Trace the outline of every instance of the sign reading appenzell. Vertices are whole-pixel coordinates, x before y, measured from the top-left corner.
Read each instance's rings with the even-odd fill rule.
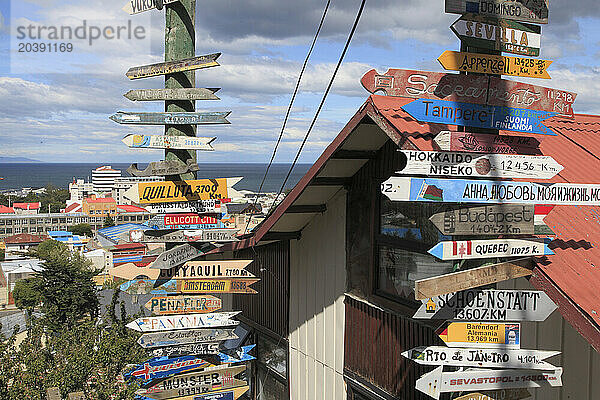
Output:
[[[447,51],[438,57],[438,60],[444,69],[465,72],[480,73],[547,79],[551,78],[547,71],[553,61],[547,60],[496,55],[490,55],[478,53]]]
[[[132,101],[185,101],[208,100],[221,100],[214,94],[221,88],[182,88],[178,89],[144,89],[130,90],[123,96]]]
[[[130,68],[126,74],[128,78],[132,80],[149,77],[188,71],[205,68],[219,66],[217,60],[222,53],[211,54],[175,61],[165,62],[143,66]]]
[[[539,147],[540,141],[534,137],[528,136],[518,136],[498,135],[450,131],[442,131],[433,139],[442,151],[483,153],[535,155],[541,154]]]
[[[464,14],[471,13],[500,18],[518,21],[530,22],[538,24],[548,24],[548,7],[546,1],[512,0],[445,0],[445,13]]]
[[[195,163],[193,159],[189,159],[186,164],[178,160],[167,160],[155,162],[150,162],[148,166],[143,170],[139,170],[137,163],[132,164],[131,166],[127,168],[127,172],[131,175],[137,177],[164,176],[178,175],[190,172],[195,172],[200,169],[197,163]]]
[[[142,112],[126,112],[120,111],[110,117],[111,120],[120,124],[141,125],[195,125],[218,124],[231,124],[226,118],[231,112]]]

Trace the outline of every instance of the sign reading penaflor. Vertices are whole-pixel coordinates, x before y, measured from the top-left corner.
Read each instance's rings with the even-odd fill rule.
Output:
[[[145,307],[154,314],[162,315],[192,313],[209,313],[221,309],[222,305],[221,299],[208,295],[202,296],[168,296],[154,297],[145,304]]]

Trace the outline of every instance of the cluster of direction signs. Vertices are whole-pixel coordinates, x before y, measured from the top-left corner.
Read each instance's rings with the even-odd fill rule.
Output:
[[[237,229],[228,228],[223,220],[222,204],[239,195],[232,187],[243,178],[220,178],[185,180],[177,179],[180,175],[199,171],[196,161],[165,160],[150,163],[143,171],[134,163],[127,171],[135,177],[166,176],[167,180],[158,182],[141,182],[131,187],[123,196],[154,214],[145,229],[128,232],[126,240],[143,243],[163,243],[167,248],[151,264],[142,268],[127,264],[111,269],[111,275],[124,280],[119,289],[133,295],[147,294],[150,299],[145,306],[153,316],[138,319],[128,324],[128,328],[140,332],[139,345],[147,350],[149,359],[141,364],[128,366],[121,375],[125,383],[138,382],[141,387],[136,393],[138,399],[235,400],[248,391],[249,387],[243,376],[246,370],[245,362],[255,359],[249,352],[255,345],[242,346],[248,334],[235,318],[240,312],[219,312],[224,304],[219,294],[257,294],[251,286],[260,280],[245,268],[253,261],[238,260],[224,261],[192,261],[200,256],[226,242],[236,241]],[[231,112],[119,112],[109,118],[115,122],[126,125],[196,126],[200,125],[229,124],[227,117]],[[212,143],[216,137],[129,134],[122,140],[129,148],[197,151],[213,151]],[[132,68],[126,74],[130,80],[162,76],[218,66],[219,53]],[[124,96],[133,102],[217,100],[217,88],[140,89],[128,91]],[[130,0],[123,9],[131,15],[172,6],[178,0]]]
[[[513,182],[513,178],[543,180],[555,177],[564,168],[550,156],[542,156],[539,147],[542,136],[499,135],[498,130],[543,135],[557,135],[543,122],[552,117],[573,118],[573,104],[577,95],[571,92],[503,79],[501,75],[550,79],[547,69],[552,61],[501,55],[502,51],[532,58],[540,55],[541,26],[548,22],[548,0],[519,1],[497,0],[445,0],[446,13],[462,14],[451,28],[461,41],[462,47],[476,52],[446,51],[437,59],[446,70],[461,71],[457,74],[389,68],[383,75],[372,69],[360,81],[369,92],[407,98],[402,110],[421,122],[461,126],[460,131],[443,131],[434,138],[436,151],[400,150],[403,168],[381,185],[381,192],[393,201],[457,203],[429,218],[444,236],[477,236],[476,240],[442,241],[428,251],[441,260],[453,261],[502,258],[506,261],[416,281],[415,298],[424,302],[413,318],[446,320],[437,333],[447,346],[417,347],[404,352],[404,356],[418,363],[439,367],[417,380],[416,389],[436,399],[444,392],[463,393],[462,400],[517,399],[529,397],[528,387],[561,386],[562,369],[544,361],[560,353],[556,351],[528,350],[520,348],[521,321],[544,321],[557,307],[544,292],[517,290],[482,290],[483,286],[515,278],[531,275],[532,257],[552,255],[549,237],[555,233],[542,221],[555,205],[600,205],[600,184],[588,184]]]

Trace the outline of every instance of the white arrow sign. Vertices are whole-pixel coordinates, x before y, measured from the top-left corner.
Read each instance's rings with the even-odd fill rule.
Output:
[[[149,268],[154,269],[167,269],[177,267],[203,254],[203,251],[189,244],[182,244],[164,252],[159,255],[156,260],[149,265]]]
[[[143,206],[147,211],[153,214],[185,213],[221,213],[221,200],[215,199],[207,199],[209,200],[204,200],[180,202],[166,203],[150,204]]]
[[[414,319],[424,319],[494,321],[502,322],[507,321],[543,321],[558,307],[544,291],[516,290],[471,289],[459,292],[451,293],[423,300],[421,306],[413,316]]]
[[[533,388],[545,386],[562,386],[562,368],[558,367],[551,371],[519,370],[480,370],[449,372],[443,372],[443,365],[424,375],[416,381],[416,389],[426,394],[435,399],[439,399],[441,393],[450,392],[472,391],[498,389],[517,388]]]
[[[129,328],[141,332],[156,332],[174,330],[232,326],[239,324],[239,321],[232,320],[230,319],[241,312],[225,312],[223,313],[193,314],[146,317],[137,319],[126,325]]]
[[[154,135],[143,135],[131,134],[126,136],[122,140],[122,142],[131,148],[167,149],[181,149],[207,151],[215,151],[211,144],[217,137],[200,137],[178,136]]]
[[[129,0],[128,2],[122,9],[129,14],[133,15],[151,10],[156,8],[155,0]],[[162,4],[170,4],[175,2],[179,0],[162,0]]]
[[[543,360],[561,353],[558,351],[550,351],[511,349],[487,349],[465,348],[451,348],[440,346],[421,346],[401,353],[401,355],[418,363],[424,365],[464,367],[507,368],[525,369],[546,370],[553,370],[557,367]]]
[[[543,239],[489,239],[487,240],[447,241],[439,243],[428,251],[432,255],[442,260],[480,259],[483,258],[506,257],[517,257],[534,256],[553,255],[554,253],[548,246]]]
[[[550,179],[562,170],[563,166],[559,164],[550,156],[537,156],[510,154],[477,154],[465,152],[445,152],[429,151],[399,150],[407,159],[406,167],[396,173],[401,174],[436,176],[465,177],[529,178],[544,179]]]

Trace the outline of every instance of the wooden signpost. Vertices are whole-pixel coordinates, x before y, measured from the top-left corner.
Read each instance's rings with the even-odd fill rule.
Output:
[[[217,355],[220,351],[220,342],[213,342],[211,343],[194,343],[178,345],[169,345],[171,346],[157,348],[150,350],[150,354],[154,357],[177,357],[199,355]]]
[[[545,386],[562,386],[562,368],[558,367],[551,371],[521,370],[496,370],[480,369],[468,371],[443,372],[443,367],[441,366],[436,369],[424,375],[416,381],[416,389],[435,399],[439,399],[441,393],[452,392],[476,391],[500,389],[523,388],[535,388]]]
[[[519,21],[529,22],[539,24],[548,24],[548,6],[547,1],[501,0],[445,0],[445,13],[464,14],[471,13],[500,18]]]
[[[530,238],[532,239],[493,239],[477,240],[455,241],[448,241],[440,242],[427,252],[442,260],[480,259],[485,258],[508,257],[542,256],[555,254],[552,250],[548,248],[547,241],[540,239]]]
[[[481,180],[437,179],[398,177],[391,177],[381,185],[381,192],[393,201],[415,201],[457,203],[500,203],[550,205],[600,205],[600,184],[580,184],[558,183],[541,184],[528,182],[491,181]]]
[[[222,303],[221,299],[210,295],[196,296],[182,296],[168,296],[154,297],[145,304],[145,307],[154,314],[161,315],[181,314],[190,313],[211,313],[222,308]]]
[[[550,156],[535,156],[512,154],[476,154],[465,152],[448,152],[405,150],[398,150],[406,157],[407,165],[400,171],[395,172],[398,174],[457,177],[518,178],[550,179],[557,175],[564,167],[559,164]]]
[[[472,14],[467,14],[461,16],[450,28],[463,43],[470,47],[481,48],[511,53],[526,56],[539,56],[541,44],[541,27],[537,25],[528,24],[510,20],[492,18],[484,16]]]
[[[154,332],[175,330],[235,326],[240,322],[230,319],[241,312],[223,312],[221,313],[196,314],[174,315],[138,318],[126,325],[129,328],[141,332]]]
[[[129,0],[127,4],[123,8],[124,11],[131,15],[133,15],[144,12],[152,10],[157,8],[156,5],[157,0]],[[159,0],[166,5],[171,4],[180,0]]]
[[[129,134],[121,141],[131,148],[171,149],[181,149],[205,151],[215,151],[211,144],[217,137],[198,137],[176,136],[150,135],[141,135]]]
[[[240,176],[235,178],[224,178],[178,181],[152,182],[143,182],[133,186],[124,193],[124,197],[138,204],[148,204],[192,201],[216,199],[226,199],[240,195],[231,187],[243,179]]]
[[[159,295],[174,294],[255,294],[259,293],[249,286],[261,280],[257,278],[226,278],[220,279],[210,278],[208,279],[170,280],[158,279],[154,280],[150,279],[140,279],[123,283],[120,287],[121,290],[131,294],[155,294]]]
[[[181,345],[195,343],[213,343],[238,338],[233,329],[225,329],[220,328],[216,329],[188,329],[162,332],[144,333],[138,340],[138,344],[144,348],[150,348]]]
[[[237,278],[241,277],[248,278],[255,278],[254,275],[245,269],[249,265],[254,261],[252,260],[229,260],[225,261],[196,261],[188,262],[178,268],[167,270],[162,270],[160,274],[160,278],[165,279],[182,279],[199,278],[203,279],[212,278],[223,279],[232,277]]]
[[[159,255],[157,259],[150,264],[148,268],[155,269],[167,269],[177,267],[203,254],[203,251],[189,244],[182,244],[165,251]]]
[[[434,142],[438,145],[440,150],[445,151],[483,153],[508,154],[535,155],[540,154],[539,146],[541,141],[531,136],[518,136],[498,135],[450,131],[442,131],[434,138]]]
[[[438,59],[444,69],[458,71],[475,73],[503,75],[535,78],[550,79],[547,69],[553,61],[527,58],[521,58],[509,56],[493,55],[489,55],[477,53],[459,52],[446,50]]]
[[[206,200],[200,200],[180,202],[158,203],[148,204],[144,206],[149,213],[157,214],[180,213],[212,213],[221,214],[221,202],[229,199],[208,199]]]
[[[138,170],[138,165],[136,162],[126,169],[130,175],[138,177],[163,176],[170,176],[177,175],[189,172],[195,172],[200,169],[197,163],[190,159],[186,164],[178,160],[171,160],[154,162],[150,162],[146,169],[142,170]]]
[[[139,125],[196,125],[219,124],[231,124],[226,118],[231,112],[143,112],[126,112],[120,111],[110,117],[111,120],[120,124]]]
[[[517,278],[531,275],[532,260],[529,258],[524,258],[475,268],[420,280],[415,281],[415,299],[420,300],[473,288]]]
[[[438,336],[450,347],[474,348],[476,350],[487,348],[494,349],[520,349],[520,323],[495,323],[473,322],[450,322],[438,330]]]
[[[487,391],[483,391],[471,393],[461,396],[454,400],[520,400],[525,399],[531,397],[530,392],[526,389],[522,388],[520,389],[503,389]]]
[[[182,72],[219,66],[217,60],[222,53],[215,53],[207,55],[194,57],[176,61],[172,61],[137,67],[132,67],[127,71],[126,76],[131,80]]]
[[[180,89],[143,89],[131,90],[124,94],[124,97],[132,101],[186,101],[209,100],[221,100],[214,94],[221,88],[182,88]]]
[[[544,291],[517,290],[475,289],[468,289],[460,292],[446,294],[422,300],[422,304],[412,318],[417,319],[434,319],[480,321],[531,321],[542,322],[558,307]]]
[[[465,367],[502,368],[509,368],[539,370],[552,370],[557,368],[544,360],[559,354],[559,351],[551,351],[508,349],[464,348],[452,348],[439,346],[415,347],[400,354],[401,355],[422,365]]]
[[[195,230],[199,229],[206,230],[211,229],[224,228],[224,226],[220,219],[212,215],[200,215],[192,213],[186,213],[184,214],[174,214],[158,215],[151,218],[147,223],[148,226],[156,230],[177,229],[182,229]]]
[[[148,230],[144,231],[138,230],[133,230],[129,232],[130,238],[132,242],[141,243],[179,243],[192,242],[196,243],[211,242],[225,242],[240,241],[235,236],[239,229],[233,229],[223,228],[225,229],[193,230]]]
[[[558,114],[550,112],[513,108],[500,106],[489,106],[467,103],[452,102],[443,100],[433,100],[417,99],[407,104],[403,105],[402,109],[418,121],[450,125],[457,125],[482,128],[550,135],[555,136],[553,131],[541,122]]]

